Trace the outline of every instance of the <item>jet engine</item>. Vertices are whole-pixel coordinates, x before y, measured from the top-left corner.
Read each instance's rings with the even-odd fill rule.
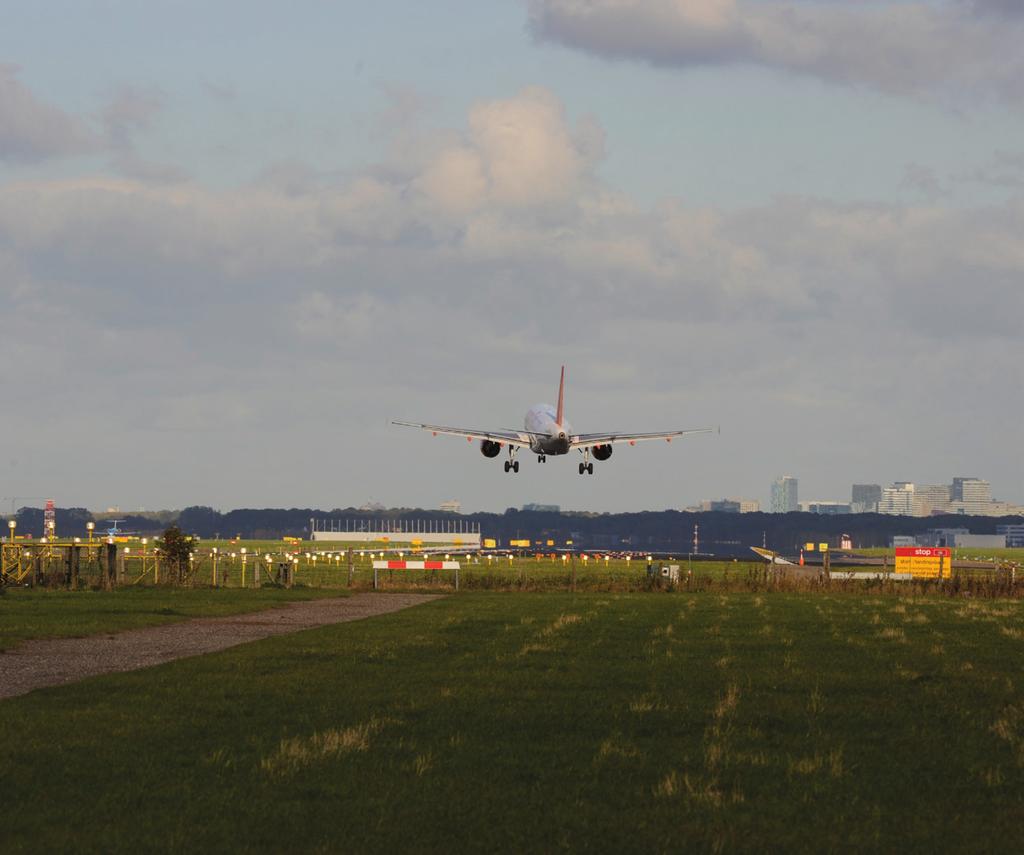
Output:
[[[481,441],[480,448],[481,452],[486,458],[495,458],[501,451],[501,443],[494,441],[485,439]]]
[[[597,445],[592,447],[591,452],[594,458],[599,461],[603,461],[607,460],[612,456],[613,448],[611,444],[604,444],[602,445]]]

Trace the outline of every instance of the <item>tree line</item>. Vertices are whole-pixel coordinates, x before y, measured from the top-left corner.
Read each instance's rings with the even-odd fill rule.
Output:
[[[353,508],[324,510],[311,508],[218,510],[205,506],[190,506],[177,513],[125,514],[117,525],[121,532],[156,536],[174,522],[187,534],[208,538],[277,539],[283,537],[310,537],[310,518],[359,520],[371,528],[376,524],[406,520],[457,520],[478,523],[483,536],[506,546],[511,539],[528,539],[545,547],[548,541],[561,548],[571,541],[574,547],[588,549],[690,551],[696,525],[700,551],[721,551],[732,544],[738,549],[765,544],[770,548],[789,551],[806,542],[828,542],[835,547],[843,534],[850,535],[856,547],[888,546],[895,535],[915,535],[933,528],[966,528],[977,534],[992,534],[1000,523],[1024,523],[1022,516],[1005,518],[954,516],[918,518],[873,514],[831,516],[796,512],[781,514],[760,513],[740,514],[725,512],[646,511],[633,513],[599,513],[560,511],[525,511],[509,507],[504,513],[456,514],[434,510],[401,508],[370,512]],[[58,537],[86,537],[86,523],[95,522],[94,536],[105,536],[110,523],[82,508],[60,508],[55,512]],[[17,534],[43,535],[43,510],[25,507],[16,512]]]

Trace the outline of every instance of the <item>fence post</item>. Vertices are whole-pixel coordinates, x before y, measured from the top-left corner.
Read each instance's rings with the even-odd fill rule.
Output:
[[[352,587],[353,583],[354,569],[354,555],[353,548],[349,547],[347,552],[348,568],[348,587]]]
[[[375,591],[378,590],[378,570],[375,565],[373,576],[373,588]]]
[[[455,571],[455,591],[458,592],[460,587],[459,572],[459,568],[460,567],[456,566]]]
[[[117,548],[115,543],[108,543],[102,559],[102,586],[104,591],[109,591],[113,589],[112,575],[115,570]]]

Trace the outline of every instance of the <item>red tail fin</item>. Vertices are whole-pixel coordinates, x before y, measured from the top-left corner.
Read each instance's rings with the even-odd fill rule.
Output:
[[[561,375],[560,382],[556,415],[556,422],[560,427],[563,423],[564,415],[564,393],[565,369],[564,364],[561,369]]]

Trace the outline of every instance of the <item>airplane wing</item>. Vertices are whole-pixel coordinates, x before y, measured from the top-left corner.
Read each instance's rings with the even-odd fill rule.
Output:
[[[482,430],[398,421],[392,421],[395,425],[415,427],[430,431],[435,435],[442,434],[466,437],[470,441],[477,439],[484,439],[521,447],[530,447],[533,435],[525,431],[499,430]]]
[[[682,430],[669,432],[628,434],[624,433],[593,433],[574,435],[571,440],[570,447],[576,448],[626,442],[632,445],[639,441],[643,441],[663,439],[670,443],[674,437],[703,433],[716,432],[716,428]]]
[[[788,560],[780,556],[776,552],[764,548],[754,547],[750,547],[756,554],[774,564],[794,566],[794,562]]]

